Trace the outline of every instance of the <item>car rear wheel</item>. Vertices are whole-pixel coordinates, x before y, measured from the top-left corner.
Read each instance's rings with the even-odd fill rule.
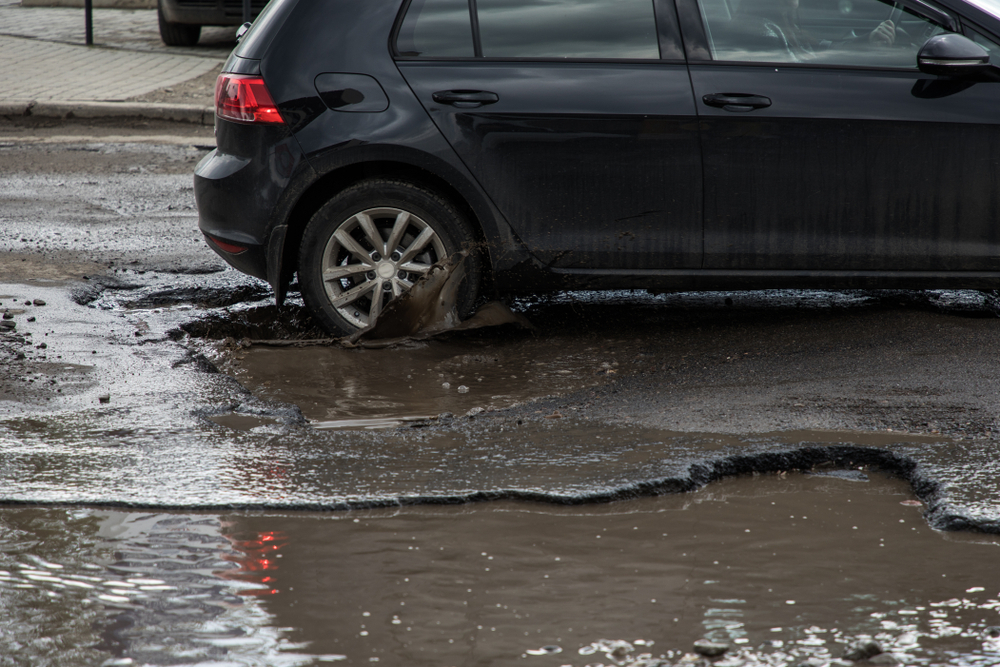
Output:
[[[161,38],[165,45],[170,46],[191,46],[196,45],[200,37],[201,25],[175,23],[167,21],[163,13],[162,8],[158,2],[158,19],[159,31]]]
[[[467,219],[450,202],[431,191],[409,183],[382,179],[374,179],[359,183],[341,192],[317,211],[305,228],[299,255],[299,284],[305,303],[325,328],[333,334],[348,334],[372,324],[389,302],[407,292],[433,265],[464,249],[472,250],[466,260],[466,276],[459,290],[457,307],[460,316],[467,316],[475,305],[481,274],[481,263],[474,249],[474,237]]]

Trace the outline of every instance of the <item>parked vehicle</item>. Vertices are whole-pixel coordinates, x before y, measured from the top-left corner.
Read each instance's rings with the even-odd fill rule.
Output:
[[[217,86],[217,148],[198,165],[194,179],[201,227],[211,247],[236,268],[270,282],[281,304],[295,274],[305,302],[330,332],[349,332],[367,325],[434,263],[463,248],[471,250],[461,306],[468,312],[485,290],[514,293],[567,289],[647,288],[653,290],[809,288],[997,288],[1000,284],[1000,70],[990,62],[999,57],[1000,4],[992,0],[438,0],[273,0],[230,56]]]
[[[168,46],[190,46],[196,44],[199,40],[202,26],[239,26],[244,22],[243,11],[243,0],[158,0],[158,21],[161,40]],[[251,17],[256,17],[268,0],[251,0]]]

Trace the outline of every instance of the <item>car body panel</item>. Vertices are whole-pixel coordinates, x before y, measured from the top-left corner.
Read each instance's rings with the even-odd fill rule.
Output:
[[[435,123],[534,255],[549,266],[567,268],[698,268],[701,264],[701,170],[697,127],[686,66],[657,63],[507,63],[471,62],[399,62],[402,72]],[[498,96],[498,101],[472,110],[435,102],[435,91],[484,90]]]
[[[705,169],[705,268],[737,269],[918,270],[1000,270],[1000,188],[1000,84],[980,83],[965,87],[913,71],[691,64],[691,74],[696,97],[733,89],[770,98],[772,106],[747,113],[734,113],[700,104]]]

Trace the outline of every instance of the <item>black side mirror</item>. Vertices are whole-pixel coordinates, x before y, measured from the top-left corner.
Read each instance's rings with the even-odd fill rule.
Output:
[[[918,70],[927,74],[958,77],[983,74],[993,69],[988,51],[963,35],[953,33],[938,35],[928,40],[920,50],[917,56]]]

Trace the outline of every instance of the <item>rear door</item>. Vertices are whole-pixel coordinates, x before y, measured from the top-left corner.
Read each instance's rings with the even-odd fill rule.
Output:
[[[694,103],[672,4],[650,0],[412,0],[398,29],[395,43],[398,67],[438,127],[531,251],[551,268],[625,270],[700,267],[702,250],[701,165]]]

